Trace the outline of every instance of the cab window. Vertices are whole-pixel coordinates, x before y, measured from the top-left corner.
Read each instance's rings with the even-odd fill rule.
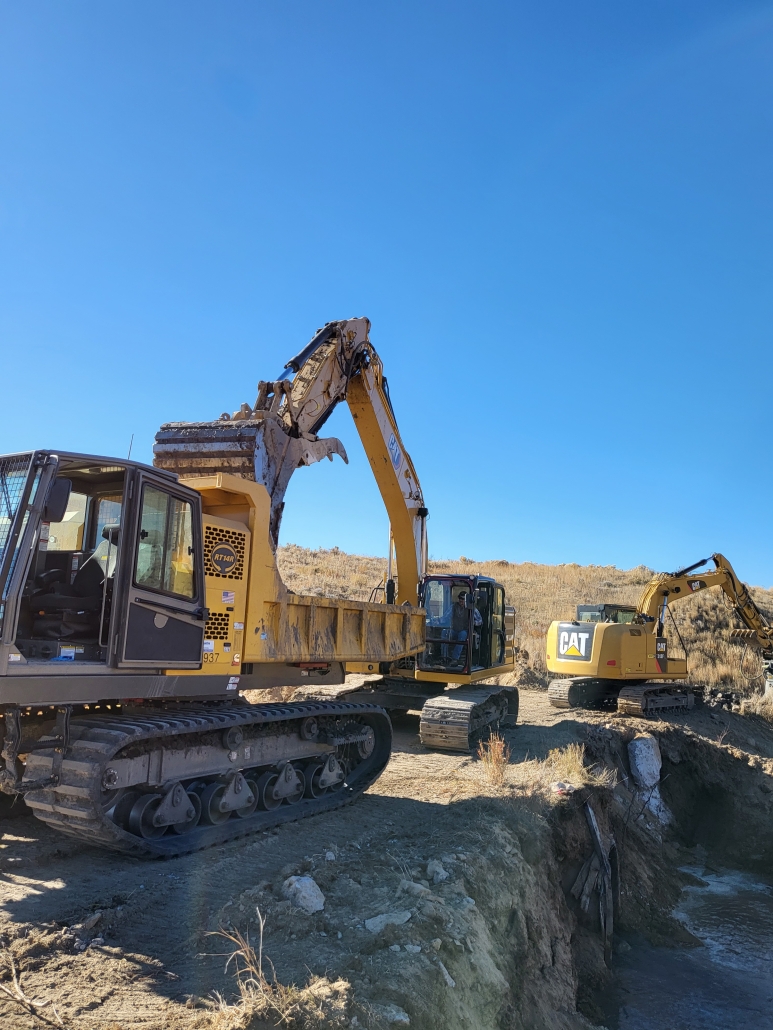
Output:
[[[87,494],[71,491],[63,521],[50,523],[47,545],[47,551],[69,551],[74,552],[81,551],[84,545],[83,541],[88,499]]]
[[[195,597],[193,523],[191,504],[155,487],[145,486],[143,493],[139,535],[134,581],[137,586],[190,599]]]

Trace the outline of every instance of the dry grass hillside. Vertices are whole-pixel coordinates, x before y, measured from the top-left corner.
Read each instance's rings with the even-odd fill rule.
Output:
[[[457,561],[431,561],[430,572],[447,573],[457,571],[494,577],[505,586],[508,599],[517,609],[517,643],[530,655],[517,677],[525,685],[546,685],[548,679],[544,661],[546,628],[553,619],[571,619],[577,603],[615,602],[633,605],[654,572],[643,565],[626,571],[612,566],[548,565],[494,561],[479,563],[462,558]],[[749,653],[740,667],[744,649],[730,642],[730,630],[738,625],[732,613],[726,609],[717,587],[670,609],[690,657],[692,682],[748,690],[759,688],[760,662]],[[385,559],[347,554],[336,548],[313,550],[289,544],[278,551],[279,566],[286,585],[295,592],[367,600],[374,588],[384,581]],[[752,594],[759,607],[773,619],[773,590],[752,587]],[[683,653],[672,623],[668,628],[670,654],[676,656]]]

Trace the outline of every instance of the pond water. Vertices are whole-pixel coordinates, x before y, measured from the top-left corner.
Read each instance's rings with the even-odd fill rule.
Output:
[[[753,876],[733,871],[716,872],[697,867],[686,870],[701,878],[707,885],[686,887],[675,914],[702,943],[700,948],[654,948],[642,942],[631,941],[632,950],[616,957],[616,984],[612,999],[615,1018],[607,1020],[610,1027],[625,1030],[773,1030],[773,886]]]

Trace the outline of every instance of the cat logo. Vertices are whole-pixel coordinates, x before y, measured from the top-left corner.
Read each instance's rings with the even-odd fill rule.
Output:
[[[560,623],[558,629],[558,659],[572,661],[590,661],[595,627],[591,624],[584,624],[580,627],[577,623]]]
[[[696,580],[688,581],[688,585],[691,591],[695,592],[705,588],[706,586],[706,582],[702,580],[698,579]]]

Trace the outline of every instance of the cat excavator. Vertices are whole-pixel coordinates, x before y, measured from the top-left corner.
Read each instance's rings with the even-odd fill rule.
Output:
[[[617,701],[617,710],[630,715],[648,715],[665,709],[693,707],[695,695],[683,681],[688,671],[687,657],[673,657],[669,654],[666,620],[671,605],[712,587],[719,586],[728,604],[745,628],[733,630],[732,638],[759,652],[767,669],[773,668],[773,627],[752,599],[748,589],[738,578],[727,558],[716,552],[708,558],[670,574],[657,574],[645,587],[635,607],[616,604],[578,605],[576,619],[570,622],[553,621],[547,631],[546,662],[549,672],[562,675],[549,684],[548,694],[551,704],[558,708],[584,707]],[[714,569],[699,571],[711,561]]]
[[[293,699],[365,701],[392,711],[420,710],[420,739],[428,747],[467,751],[480,736],[499,724],[514,724],[518,714],[517,689],[482,685],[478,682],[514,670],[514,609],[506,603],[504,587],[490,578],[464,574],[438,575],[428,574],[427,510],[416,470],[399,432],[382,363],[369,338],[370,322],[366,317],[326,323],[299,354],[289,360],[277,380],[259,382],[256,400],[211,422],[165,424],[155,438],[154,465],[179,475],[183,483],[202,475],[229,474],[264,484],[271,501],[270,531],[273,548],[277,547],[285,493],[295,469],[337,455],[348,461],[342,442],[334,438],[320,438],[318,433],[339,403],[345,402],[353,418],[390,521],[389,567],[384,588],[386,603],[424,608],[427,614],[425,647],[419,652],[390,661],[347,661],[348,682],[337,686],[313,684],[302,688]]]

